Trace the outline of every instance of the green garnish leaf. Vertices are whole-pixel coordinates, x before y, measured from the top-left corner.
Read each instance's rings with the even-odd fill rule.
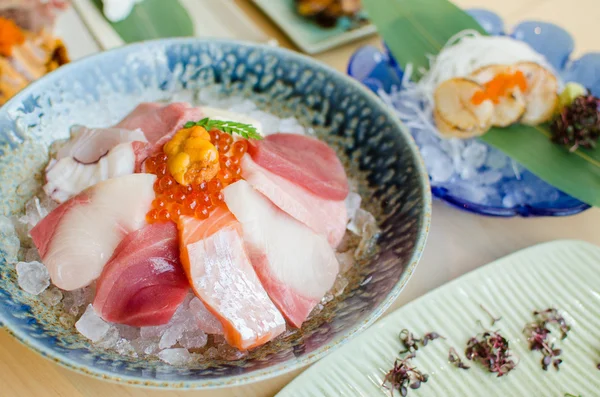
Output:
[[[185,124],[183,128],[190,128],[196,126],[203,127],[207,130],[217,129],[231,135],[236,134],[246,139],[250,139],[259,140],[263,139],[262,135],[258,133],[254,125],[235,122],[231,121],[217,120],[205,118],[196,122],[190,121]]]

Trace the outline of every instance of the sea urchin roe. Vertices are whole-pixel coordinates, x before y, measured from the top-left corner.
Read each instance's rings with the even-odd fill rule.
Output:
[[[164,153],[168,155],[167,165],[169,172],[178,183],[182,185],[188,185],[213,179],[219,171],[219,150],[211,141],[211,135],[202,127],[195,126],[190,128],[186,128],[179,130],[171,140],[164,145]]]
[[[217,130],[207,132],[202,127],[193,127],[178,136],[182,130],[176,134],[177,140],[171,141],[165,145],[164,150],[174,154],[186,145],[184,141],[192,135],[202,138],[210,144],[216,143],[215,149],[220,152],[217,158],[218,172],[209,179],[198,179],[187,184],[181,184],[172,173],[169,163],[171,157],[166,153],[160,153],[148,158],[144,163],[144,171],[158,176],[154,186],[156,197],[152,204],[152,208],[148,213],[146,218],[149,223],[175,221],[182,215],[192,216],[198,219],[206,219],[214,208],[223,204],[223,197],[222,188],[241,179],[240,159],[247,152],[247,142],[243,140],[234,141],[230,135]],[[198,128],[201,130],[189,131]],[[227,147],[227,152],[222,151]]]
[[[479,105],[489,99],[495,104],[499,103],[501,98],[507,96],[513,88],[518,87],[523,93],[527,88],[527,81],[522,71],[517,71],[513,73],[498,73],[494,78],[483,85],[483,89],[475,93],[471,99],[471,102],[475,105]]]

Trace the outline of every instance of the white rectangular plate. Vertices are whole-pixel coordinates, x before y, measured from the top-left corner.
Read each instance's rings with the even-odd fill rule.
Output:
[[[390,396],[389,390],[381,388],[382,380],[402,348],[398,333],[405,328],[419,336],[435,330],[447,339],[438,339],[419,349],[413,363],[423,372],[429,374],[429,381],[416,390],[409,390],[408,396],[455,396],[468,397],[491,396],[565,396],[566,392],[578,396],[598,396],[600,392],[600,371],[596,367],[600,361],[600,248],[588,243],[573,241],[557,241],[536,246],[513,254],[463,276],[431,292],[388,315],[344,347],[312,366],[280,392],[279,397],[326,396]],[[527,342],[522,332],[525,324],[533,320],[532,311],[545,309],[550,307],[558,308],[572,328],[565,340],[558,340],[556,345],[562,349],[562,363],[558,372],[552,366],[545,372],[541,367],[541,352],[529,350]],[[499,378],[463,357],[467,340],[482,330],[478,320],[485,326],[501,332],[510,342],[511,349],[519,361],[517,367],[505,376]],[[472,367],[468,370],[457,369],[448,362],[448,347],[455,347],[464,362]],[[492,328],[489,316],[481,309],[480,304],[500,319]]]

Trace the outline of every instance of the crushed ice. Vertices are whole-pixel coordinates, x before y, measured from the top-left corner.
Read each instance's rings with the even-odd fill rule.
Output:
[[[431,100],[418,86],[410,81],[410,73],[407,69],[403,79],[403,89],[399,90],[395,86],[389,94],[380,89],[378,94],[386,104],[392,108],[400,119],[408,126],[418,146],[430,177],[432,187],[445,188],[449,194],[478,204],[510,208],[527,203],[531,204],[552,202],[558,199],[560,195],[559,191],[528,172],[524,172],[519,165],[498,150],[490,147],[475,139],[441,138],[433,122]]]
[[[79,320],[75,324],[76,329],[84,336],[93,342],[97,342],[107,334],[111,328],[111,326],[98,316],[91,304],[89,304],[86,310]]]
[[[50,276],[46,267],[40,262],[35,261],[33,262],[18,262],[16,265],[16,270],[18,278],[18,285],[25,291],[34,295],[39,295],[49,287],[50,283]]]

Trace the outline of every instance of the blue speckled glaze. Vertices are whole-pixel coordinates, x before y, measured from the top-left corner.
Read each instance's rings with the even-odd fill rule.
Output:
[[[510,33],[506,32],[502,18],[490,11],[482,9],[467,10],[490,35],[508,35],[528,43],[537,51],[545,56],[553,67],[558,71],[565,81],[576,81],[589,88],[594,95],[600,96],[600,53],[589,53],[576,60],[569,59],[574,47],[574,41],[570,34],[559,26],[550,23],[534,21],[524,21],[515,26]],[[543,203],[522,203],[509,208],[475,203],[464,197],[449,193],[447,188],[435,185],[432,189],[433,195],[457,207],[470,212],[486,215],[507,217],[518,216],[564,216],[577,214],[590,208],[588,205],[560,191],[557,200]],[[384,53],[374,47],[368,46],[360,49],[352,57],[348,66],[348,74],[360,81],[375,92],[380,89],[390,92],[392,86],[400,87],[403,72],[391,55],[386,46]],[[511,180],[506,178],[491,187],[497,188],[499,194],[505,189],[510,189]],[[522,174],[523,179],[537,186],[541,183],[538,178],[526,170]],[[490,151],[497,150],[490,147]]]
[[[427,176],[416,146],[407,131],[374,95],[357,82],[304,56],[283,49],[226,41],[206,41],[191,39],[173,39],[136,44],[93,56],[63,67],[34,83],[0,109],[0,214],[10,215],[19,211],[33,192],[29,182],[39,176],[47,158],[47,145],[56,139],[67,137],[69,125],[77,123],[93,126],[105,126],[118,121],[142,101],[172,100],[191,95],[204,87],[219,86],[224,94],[246,95],[266,110],[281,116],[294,116],[334,146],[348,162],[351,176],[365,175],[361,193],[374,212],[382,231],[375,256],[357,265],[355,278],[342,296],[329,303],[321,313],[305,323],[301,331],[252,352],[247,359],[229,363],[213,362],[176,368],[155,360],[144,360],[124,356],[92,346],[71,328],[66,328],[57,321],[58,315],[18,288],[13,264],[7,262],[7,247],[0,234],[0,320],[15,337],[37,352],[73,370],[106,380],[140,386],[170,388],[209,388],[242,384],[275,376],[308,364],[320,358],[372,323],[393,302],[407,282],[421,255],[429,228],[431,199]]]

